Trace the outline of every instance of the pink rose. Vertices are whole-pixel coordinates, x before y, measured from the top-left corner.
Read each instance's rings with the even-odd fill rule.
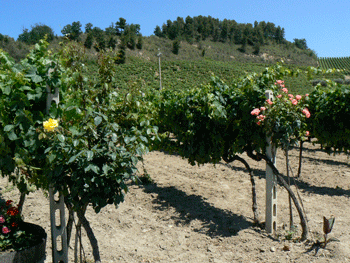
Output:
[[[284,88],[285,87],[284,82],[285,81],[279,80],[278,79],[275,83],[275,85],[279,85],[279,86]]]
[[[261,111],[265,111],[266,109],[266,107],[261,107],[260,109]]]
[[[272,105],[274,103],[269,99],[267,100],[266,100],[269,105]]]
[[[2,216],[0,216],[0,224],[5,223],[5,218]]]
[[[293,105],[297,105],[298,101],[295,99],[293,99],[292,102]]]
[[[255,108],[255,109],[251,111],[251,115],[254,115],[258,116],[260,112],[261,111],[257,108]]]
[[[306,131],[305,136],[309,136],[310,134],[310,132],[308,131]]]
[[[303,99],[302,98],[302,96],[300,95],[296,95],[296,99],[299,100]]]
[[[284,81],[282,80],[276,80],[275,85],[278,85],[276,84],[280,85],[284,83]]]
[[[257,116],[257,120],[258,119],[262,121],[264,120],[266,116],[264,115],[261,115]]]
[[[308,95],[310,94],[305,94],[306,97],[310,96]]]
[[[288,94],[289,98],[294,98],[294,95],[290,94]]]
[[[11,232],[7,227],[3,226],[2,231],[3,234],[9,234],[7,233]]]
[[[280,94],[276,96],[278,97],[276,98],[281,98],[282,96],[282,94]]]
[[[288,89],[286,88],[282,88],[282,91],[286,93],[288,93]]]
[[[302,110],[302,113],[307,117],[305,118],[309,118],[311,115],[308,109],[306,108]]]

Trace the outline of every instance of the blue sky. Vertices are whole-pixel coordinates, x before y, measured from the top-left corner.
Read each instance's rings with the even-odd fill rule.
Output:
[[[223,19],[232,19],[239,23],[253,23],[257,21],[271,22],[285,29],[285,38],[293,42],[294,38],[305,38],[310,49],[314,50],[319,57],[350,57],[350,0],[238,0],[217,0],[213,1],[203,0],[178,0],[174,1],[164,0],[149,0],[145,1],[137,0],[70,0],[0,0],[0,33],[17,39],[18,35],[22,33],[24,28],[30,29],[33,24],[40,23],[50,26],[57,35],[61,35],[61,31],[64,26],[75,21],[80,21],[84,29],[85,23],[91,23],[95,26],[104,29],[121,17],[125,18],[128,23],[141,24],[141,33],[145,36],[152,35],[156,24],[160,26],[169,19],[174,20],[179,16],[184,18],[188,16],[194,17],[200,15]]]

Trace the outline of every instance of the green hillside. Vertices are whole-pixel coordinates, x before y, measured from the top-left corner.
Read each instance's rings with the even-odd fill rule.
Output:
[[[350,57],[326,57],[322,58],[318,58],[318,63],[321,68],[326,69],[330,69],[334,68],[337,69],[342,70],[345,75],[350,75]]]
[[[294,39],[294,43],[287,41],[284,37],[284,29],[269,22],[256,22],[252,24],[240,24],[232,20],[222,20],[201,16],[192,18],[188,17],[184,20],[178,17],[175,21],[168,20],[162,27],[156,26],[154,35],[145,37],[140,34],[140,25],[126,23],[125,19],[121,18],[114,24],[104,30],[89,24],[85,25],[85,32],[81,29],[82,25],[78,21],[64,27],[62,31],[66,36],[56,36],[49,27],[41,24],[33,26],[31,30],[24,29],[17,40],[0,34],[0,47],[7,52],[17,61],[25,57],[31,47],[41,37],[46,35],[52,49],[55,53],[71,41],[84,45],[84,62],[89,68],[93,77],[99,54],[102,50],[113,50],[119,55],[117,76],[115,76],[116,86],[123,90],[129,90],[135,88],[160,88],[159,63],[161,61],[161,79],[163,88],[184,89],[208,83],[212,75],[216,75],[229,84],[235,79],[245,75],[250,72],[259,72],[268,66],[282,61],[289,67],[299,67],[318,66],[320,62],[315,53],[307,47],[305,39]],[[293,80],[291,88],[293,92],[305,93],[313,90],[312,85],[322,80],[323,76],[318,80],[311,82],[300,77]],[[343,73],[326,77],[336,79],[343,79]],[[161,52],[160,61],[157,55]]]

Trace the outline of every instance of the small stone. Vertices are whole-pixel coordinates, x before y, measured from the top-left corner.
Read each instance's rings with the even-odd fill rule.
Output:
[[[272,252],[276,252],[276,248],[275,247],[271,247],[270,250]]]
[[[290,251],[291,250],[291,246],[289,245],[284,245],[283,250],[284,251]]]
[[[209,245],[207,249],[208,252],[215,252],[216,250],[217,249],[213,246]]]

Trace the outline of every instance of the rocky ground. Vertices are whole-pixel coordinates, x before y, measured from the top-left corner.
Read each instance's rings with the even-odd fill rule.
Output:
[[[237,162],[228,165],[222,162],[216,165],[192,166],[179,156],[171,155],[161,152],[152,152],[145,156],[145,167],[154,182],[147,185],[131,185],[125,201],[117,209],[113,206],[107,206],[97,215],[89,207],[87,214],[99,243],[102,262],[217,262],[306,262],[350,262],[350,158],[345,155],[328,155],[312,144],[306,144],[301,177],[296,181],[307,215],[310,232],[309,239],[305,242],[298,241],[301,232],[296,210],[293,211],[295,224],[299,227],[295,232],[289,232],[289,213],[287,192],[278,185],[278,229],[275,235],[268,234],[265,230],[253,225],[251,203],[251,186],[250,179],[243,165]],[[24,208],[25,220],[43,226],[48,234],[46,263],[52,262],[49,217],[49,202],[45,194],[39,191],[28,196]],[[256,162],[243,155],[253,169],[256,181],[260,219],[265,221],[265,164]],[[323,217],[335,216],[335,227],[329,236],[332,240],[325,249],[313,245],[318,241],[323,241]],[[16,190],[7,183],[6,179],[1,178],[1,198],[18,200],[19,196]],[[90,247],[84,234],[83,241],[84,251],[88,262],[93,262]],[[290,151],[291,167],[296,171],[298,160],[298,149]],[[285,174],[285,158],[283,153],[279,152],[277,158],[277,167]],[[69,253],[69,262],[73,262],[74,238]]]

